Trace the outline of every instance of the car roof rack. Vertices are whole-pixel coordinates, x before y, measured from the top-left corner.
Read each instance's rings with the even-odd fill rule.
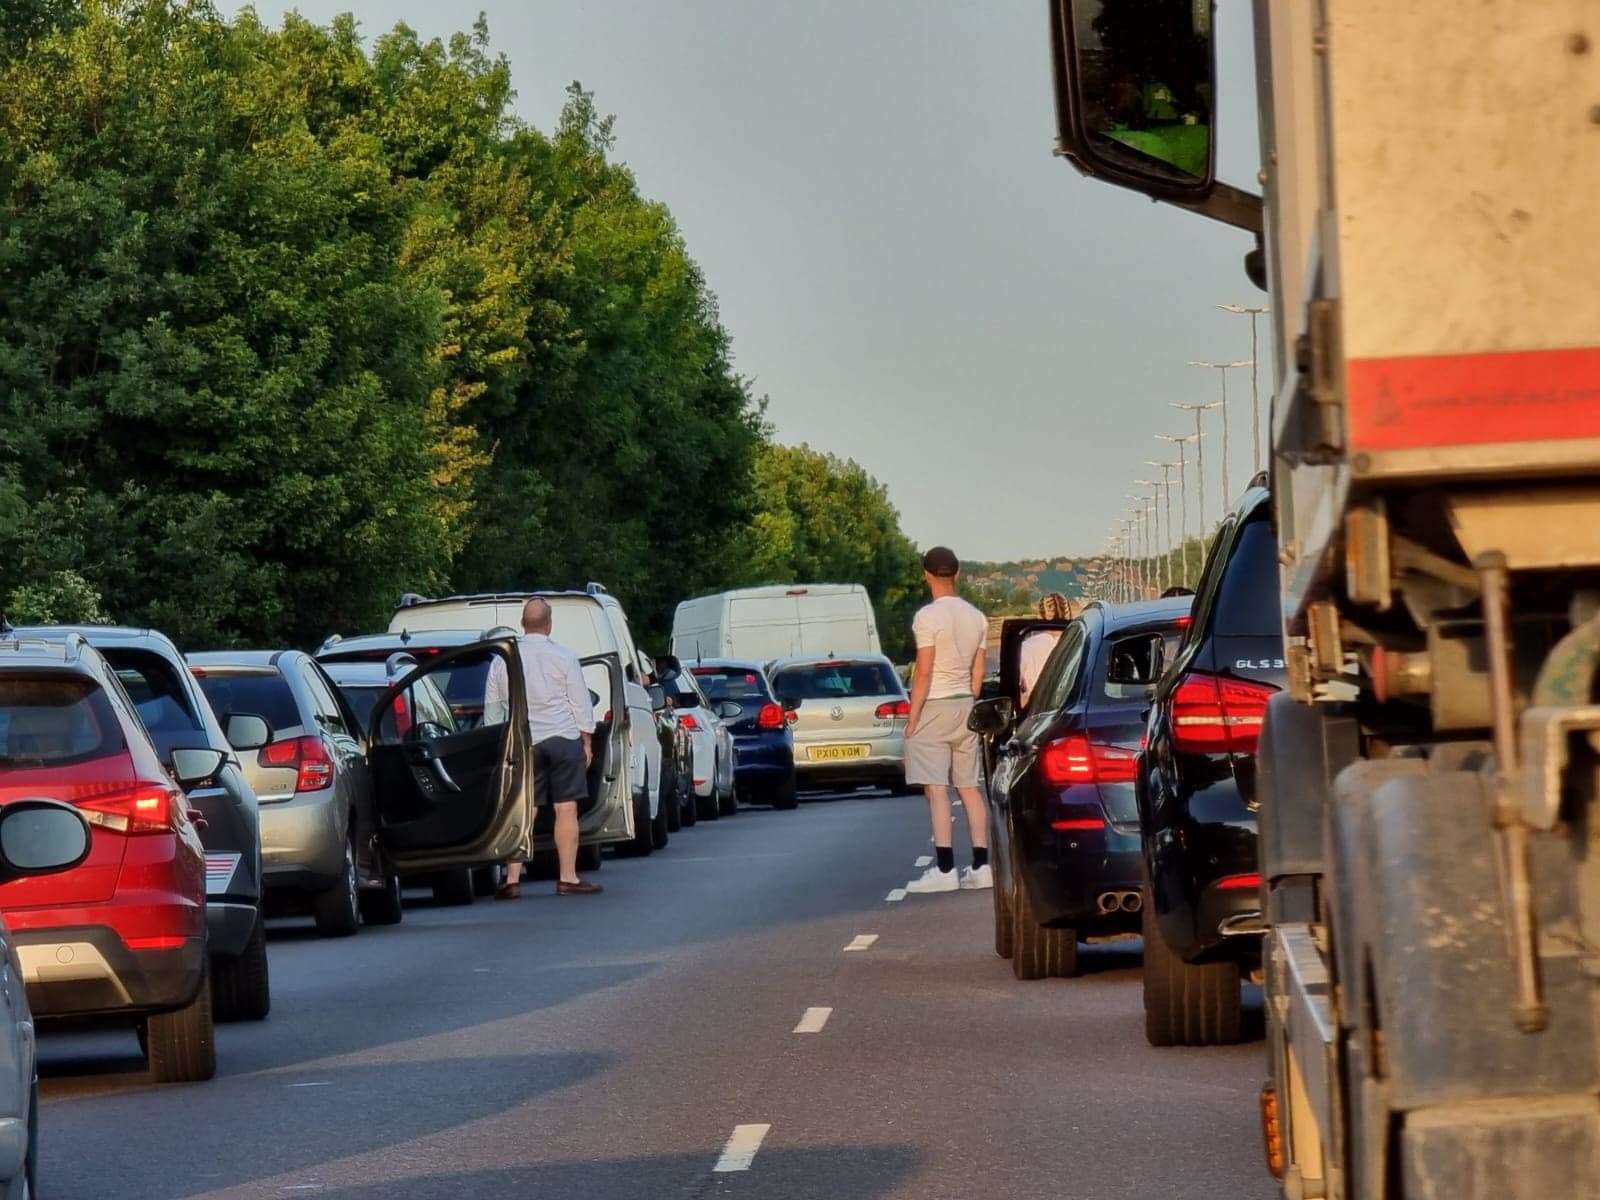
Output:
[[[418,593],[412,592],[407,592],[400,595],[397,608],[406,608],[427,602],[429,598]]]
[[[591,581],[586,584],[584,591],[591,595],[609,595],[608,588],[597,582]]]

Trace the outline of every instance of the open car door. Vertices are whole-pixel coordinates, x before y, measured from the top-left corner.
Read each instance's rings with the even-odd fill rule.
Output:
[[[596,699],[596,726],[592,739],[593,758],[589,771],[590,806],[579,813],[581,842],[616,843],[631,840],[635,835],[630,769],[625,721],[627,697],[625,676],[619,654],[607,653],[581,658],[585,680]]]
[[[375,704],[367,731],[378,837],[392,868],[403,874],[527,858],[532,846],[532,759],[522,670],[514,638],[485,640],[438,655],[401,678]],[[413,688],[424,678],[433,676],[441,691],[453,671],[485,679],[483,719],[469,727],[431,705],[419,705]]]

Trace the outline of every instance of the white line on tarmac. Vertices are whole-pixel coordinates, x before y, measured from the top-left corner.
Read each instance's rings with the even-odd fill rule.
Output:
[[[917,867],[925,867],[931,865],[933,861],[932,856],[923,855],[917,858],[913,865]]]
[[[873,945],[878,939],[878,934],[857,934],[851,942],[843,948],[845,952],[858,951],[864,951]]]
[[[331,1086],[331,1081],[313,1081],[309,1082],[297,1082],[286,1085],[287,1087],[296,1088],[316,1087]]]
[[[765,1137],[770,1130],[770,1123],[736,1125],[721,1155],[712,1171],[722,1173],[748,1170]]]
[[[829,1007],[809,1007],[805,1011],[800,1021],[792,1031],[796,1034],[813,1034],[821,1032],[833,1010]]]
[[[906,897],[907,891],[904,887],[892,889],[885,897],[886,902],[896,902],[903,901]]]

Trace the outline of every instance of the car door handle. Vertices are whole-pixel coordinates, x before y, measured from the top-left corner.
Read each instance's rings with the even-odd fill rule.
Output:
[[[461,789],[448,772],[442,759],[437,756],[430,756],[430,764],[442,783],[452,791],[460,793]]]

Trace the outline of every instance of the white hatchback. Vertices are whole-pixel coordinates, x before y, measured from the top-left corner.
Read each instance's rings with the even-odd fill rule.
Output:
[[[909,699],[891,662],[880,654],[780,658],[768,664],[767,673],[779,702],[799,701],[791,717],[797,782],[800,787],[839,789],[866,785],[887,787],[899,795],[907,791],[904,778],[904,736],[909,713]]]

